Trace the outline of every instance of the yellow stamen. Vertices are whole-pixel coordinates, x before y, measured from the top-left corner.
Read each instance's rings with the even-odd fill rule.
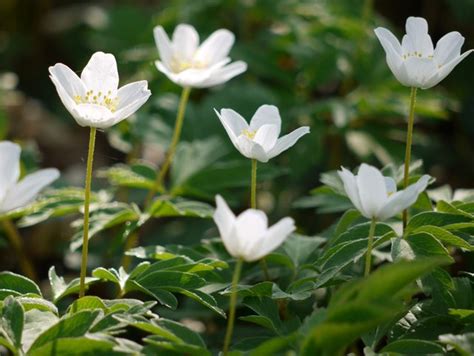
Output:
[[[242,134],[246,136],[248,138],[252,140],[253,140],[256,134],[256,131],[248,130],[249,129],[244,129],[242,132]]]

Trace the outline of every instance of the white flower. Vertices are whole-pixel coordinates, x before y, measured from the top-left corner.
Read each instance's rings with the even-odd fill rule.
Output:
[[[220,29],[211,34],[200,46],[199,43],[199,36],[194,27],[186,24],[180,24],[175,29],[171,41],[162,27],[158,26],[154,28],[154,37],[160,56],[161,61],[155,61],[157,69],[163,73],[172,81],[181,86],[186,87],[205,88],[221,84],[242,73],[247,69],[247,65],[244,61],[239,61],[229,64],[231,60],[228,55],[234,42],[234,34],[225,29]]]
[[[130,83],[118,89],[119,79],[116,60],[114,55],[96,51],[92,56],[81,74],[81,79],[68,67],[62,63],[58,63],[49,68],[50,76],[64,105],[80,126],[94,127],[104,129],[110,127],[132,115],[136,111],[145,103],[151,94],[147,87],[147,81],[141,81]]]
[[[216,109],[215,111],[231,140],[234,145],[241,154],[248,158],[257,160],[261,162],[265,162],[291,147],[304,135],[310,132],[309,126],[303,126],[284,136],[279,138],[281,127],[281,118],[277,107],[270,105],[261,105],[252,118],[249,125],[244,118],[234,111],[230,109],[222,109],[219,113]]]
[[[40,191],[59,177],[59,171],[56,169],[43,169],[29,175],[25,176],[22,180],[18,182],[20,174],[20,156],[21,150],[20,146],[8,141],[2,141],[0,144],[0,213],[4,213],[24,206],[34,200]]]
[[[339,175],[343,182],[345,191],[350,200],[363,216],[370,219],[374,218],[379,221],[383,221],[392,217],[414,204],[418,197],[427,187],[430,176],[426,175],[422,176],[416,183],[411,185],[405,189],[397,192],[396,182],[391,177],[384,177],[380,171],[374,167],[363,163],[359,168],[357,176],[342,166],[342,171],[338,171]]]
[[[406,22],[406,32],[400,44],[396,37],[388,30],[380,27],[375,29],[375,33],[384,49],[386,53],[386,59],[389,67],[399,82],[406,86],[427,89],[433,87],[446,77],[458,63],[462,61],[472,50],[466,51],[461,56],[461,48],[464,42],[464,38],[460,33],[455,31],[447,34],[438,41],[434,50],[432,41],[428,33],[428,25],[425,19],[420,17],[409,17]]]
[[[248,262],[259,260],[280,246],[283,242],[295,229],[294,220],[288,217],[283,218],[279,222],[269,228],[266,214],[260,210],[250,209],[243,212],[237,217],[235,216],[221,196],[216,195],[216,209],[213,217],[225,246],[230,255],[237,258],[241,258]]]

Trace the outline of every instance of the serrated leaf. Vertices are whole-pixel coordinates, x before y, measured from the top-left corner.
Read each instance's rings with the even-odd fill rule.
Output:
[[[28,293],[39,295],[37,296],[42,296],[41,292],[38,286],[31,280],[21,275],[10,272],[0,272],[0,289],[13,291],[17,292],[21,294],[30,294]]]

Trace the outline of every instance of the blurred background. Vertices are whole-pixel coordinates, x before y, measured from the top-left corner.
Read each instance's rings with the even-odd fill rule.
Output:
[[[213,196],[218,192],[230,199],[236,211],[248,207],[249,162],[241,158],[231,144],[212,109],[233,108],[249,119],[260,104],[276,104],[280,109],[283,121],[282,133],[303,125],[311,125],[311,134],[304,137],[291,149],[265,165],[260,164],[259,206],[271,214],[272,222],[288,213],[295,217],[301,233],[314,235],[329,226],[336,216],[330,209],[320,209],[316,216],[314,208],[329,205],[321,197],[304,199],[319,183],[321,173],[343,166],[353,168],[363,161],[382,167],[390,163],[398,165],[403,162],[406,120],[410,90],[397,82],[387,67],[384,52],[372,30],[378,26],[388,27],[401,39],[407,16],[425,16],[434,44],[445,33],[456,30],[466,37],[463,51],[474,47],[474,0],[257,0],[144,1],[2,0],[0,4],[0,139],[14,140],[22,144],[25,171],[39,166],[59,168],[63,174],[57,186],[83,186],[88,130],[78,126],[62,105],[48,76],[48,67],[60,61],[79,73],[95,51],[112,52],[117,58],[122,85],[135,80],[148,79],[153,96],[137,115],[98,136],[95,170],[120,163],[146,162],[157,166],[162,160],[172,132],[180,89],[155,69],[153,61],[159,58],[152,36],[153,26],[162,25],[170,36],[177,23],[193,24],[203,39],[222,26],[235,33],[236,41],[230,57],[248,62],[247,72],[216,88],[192,91],[182,138],[191,148],[204,146],[219,151],[214,167],[222,167],[219,184],[205,172],[193,180],[181,194],[213,204]],[[471,54],[439,86],[427,91],[419,91],[413,157],[423,160],[424,171],[437,178],[436,186],[450,185],[455,188],[474,188],[474,58]],[[30,254],[43,278],[50,265],[55,264],[60,272],[76,272],[78,254],[64,254],[73,231],[70,224],[72,218],[61,218],[21,230]],[[148,224],[141,237],[143,245],[170,243],[197,243],[201,237],[216,235],[211,220],[188,219]],[[108,246],[114,230],[93,241],[91,264],[115,265],[121,250],[110,252]],[[8,253],[6,240],[0,240],[0,269],[17,270],[15,257]],[[186,158],[196,162],[209,159],[209,153],[189,149]],[[144,191],[129,191],[126,196],[133,201],[143,201]],[[107,181],[96,176],[93,189],[107,188]],[[234,184],[223,184],[227,179]]]

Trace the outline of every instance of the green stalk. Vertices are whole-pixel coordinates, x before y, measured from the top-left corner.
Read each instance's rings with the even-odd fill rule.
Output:
[[[408,187],[409,177],[409,171],[411,159],[411,150],[413,134],[414,121],[416,101],[417,88],[413,87],[411,88],[410,103],[409,112],[407,133],[406,144],[405,158],[404,167],[404,179],[403,181],[405,190]],[[403,228],[405,228],[407,224],[408,216],[408,209],[403,210]]]
[[[37,277],[36,272],[33,265],[31,261],[28,257],[24,248],[23,242],[19,233],[16,227],[9,218],[2,218],[1,220],[2,226],[13,249],[15,253],[19,260],[19,265],[22,272],[24,274],[29,278],[33,280],[37,281]]]
[[[237,285],[239,281],[243,263],[243,259],[239,258],[236,263],[233,276],[231,288],[230,304],[229,309],[229,315],[225,337],[223,349],[223,355],[227,356],[233,332],[235,318],[235,314],[237,299]]]
[[[83,240],[82,252],[82,256],[80,276],[80,286],[79,299],[85,295],[85,280],[87,272],[88,247],[89,233],[89,211],[90,203],[91,185],[92,175],[93,159],[95,147],[96,131],[96,127],[90,127],[90,135],[89,142],[87,163],[85,185],[84,212]]]
[[[256,197],[257,177],[257,161],[256,159],[252,159],[251,178],[251,206],[252,210],[257,208]]]
[[[365,262],[365,267],[364,276],[368,276],[370,274],[371,264],[371,257],[373,245],[373,241],[376,224],[376,220],[374,217],[371,221],[371,223],[369,231],[368,241],[368,245]]]
[[[181,96],[176,119],[175,124],[174,131],[171,142],[165,161],[160,170],[157,176],[154,186],[150,190],[147,196],[145,203],[145,207],[148,207],[157,191],[164,191],[164,180],[167,174],[172,163],[175,152],[180,139],[183,124],[184,120],[184,116],[191,89],[190,87],[184,87]]]

